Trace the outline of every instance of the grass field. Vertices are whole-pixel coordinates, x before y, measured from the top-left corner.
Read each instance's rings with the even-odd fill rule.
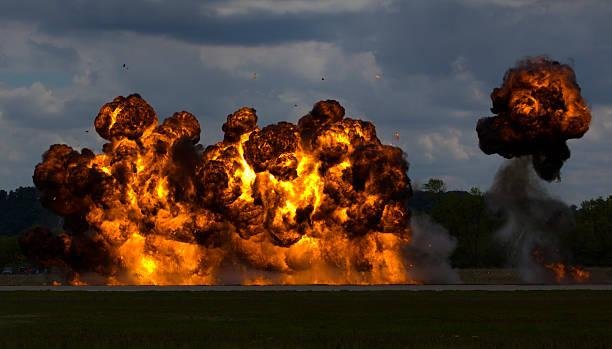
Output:
[[[48,292],[0,292],[0,347],[85,348],[128,347],[132,348],[267,347],[283,347],[372,348],[376,347],[431,348],[458,347],[495,348],[604,348],[612,346],[612,292],[599,291],[473,292],[151,292]]]

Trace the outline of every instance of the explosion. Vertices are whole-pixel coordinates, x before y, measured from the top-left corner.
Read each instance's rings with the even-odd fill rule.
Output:
[[[407,172],[408,165],[400,148],[381,144],[371,123],[344,117],[345,110],[337,101],[320,101],[296,124],[283,122],[259,128],[255,109],[243,108],[228,116],[223,126],[224,140],[205,149],[199,144],[200,126],[195,116],[185,111],[176,113],[159,124],[154,109],[136,93],[127,97],[118,97],[101,108],[95,120],[96,132],[107,141],[99,155],[86,148],[79,152],[66,145],[52,145],[36,168],[32,179],[41,192],[43,205],[64,218],[64,232],[55,234],[44,228],[33,229],[22,237],[21,244],[29,257],[40,264],[59,267],[69,271],[73,283],[138,284],[213,284],[222,283],[341,284],[418,283],[411,275],[412,262],[405,249],[411,243],[410,214],[405,204],[412,192]]]
[[[498,115],[479,119],[476,127],[481,150],[487,154],[496,153],[506,158],[516,158],[501,167],[487,196],[492,210],[503,212],[507,219],[506,225],[496,235],[514,249],[512,259],[518,266],[522,278],[529,282],[549,281],[551,274],[556,282],[583,282],[589,279],[589,273],[578,267],[568,266],[558,261],[562,257],[557,248],[558,236],[574,226],[573,212],[564,203],[551,197],[535,176],[547,181],[559,180],[561,167],[571,154],[565,142],[569,139],[582,137],[588,130],[591,119],[590,111],[581,95],[573,69],[569,66],[543,57],[525,59],[506,72],[502,86],[491,92],[492,106],[491,111]]]
[[[482,118],[478,121],[477,127],[480,149],[487,154],[498,154],[508,159],[531,154],[534,169],[543,180],[551,181],[560,178],[560,170],[564,162],[571,155],[566,143],[569,139],[582,137],[589,127],[591,116],[590,111],[580,93],[580,88],[576,81],[575,73],[570,66],[542,57],[525,59],[506,72],[502,86],[493,90],[491,94],[492,106],[491,110],[497,116]]]
[[[542,182],[533,170],[530,157],[522,157],[506,161],[498,171],[492,186],[486,194],[487,204],[493,212],[502,214],[506,218],[506,223],[496,234],[503,244],[508,247],[509,257],[511,264],[517,267],[521,279],[530,283],[555,282],[559,283],[584,282],[590,278],[590,273],[579,267],[567,265],[560,261],[571,260],[571,256],[558,248],[560,237],[570,232],[575,226],[574,214],[571,208],[561,201],[552,197],[542,185]]]

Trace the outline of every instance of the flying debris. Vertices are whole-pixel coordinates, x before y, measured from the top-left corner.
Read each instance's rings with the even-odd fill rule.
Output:
[[[296,283],[362,284],[379,283],[414,283],[419,261],[406,250],[411,242],[410,214],[405,204],[412,192],[407,172],[408,164],[401,149],[380,143],[372,123],[345,117],[345,109],[335,100],[320,101],[296,124],[281,122],[260,128],[255,109],[244,107],[229,115],[223,126],[224,140],[204,148],[200,143],[200,124],[195,116],[185,111],[175,113],[160,123],[153,108],[136,93],[127,97],[121,96],[102,106],[95,120],[95,130],[107,141],[99,155],[88,149],[78,151],[61,144],[52,145],[34,171],[34,183],[40,191],[43,205],[64,218],[64,232],[56,234],[41,228],[31,230],[19,241],[27,256],[39,264],[59,267],[69,272],[73,283],[137,284]]]
[[[397,131],[394,134],[394,138],[398,143],[400,140],[400,133],[401,132]]]
[[[379,80],[380,78],[381,80],[381,75],[377,74],[375,75],[375,79]]]
[[[478,122],[476,129],[478,134],[480,149],[487,154],[498,154],[506,158],[510,158],[531,155],[534,168],[541,178],[548,181],[559,179],[561,166],[571,155],[566,143],[568,139],[582,137],[589,127],[591,119],[591,113],[580,93],[580,89],[573,70],[570,66],[544,57],[536,57],[520,61],[517,66],[508,70],[505,75],[502,86],[493,90],[491,94],[492,106],[491,110],[497,116],[481,118]]]

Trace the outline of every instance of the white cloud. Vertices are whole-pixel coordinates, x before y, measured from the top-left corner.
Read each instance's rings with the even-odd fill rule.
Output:
[[[63,108],[64,101],[56,97],[51,89],[40,82],[34,82],[30,87],[23,87],[11,88],[5,85],[0,85],[0,109],[7,113],[11,112],[17,114],[23,112],[31,115],[58,114]],[[12,114],[12,118],[20,118],[21,116]]]
[[[461,131],[457,129],[449,129],[444,132],[432,132],[421,135],[418,139],[418,144],[426,157],[431,160],[441,160],[450,158],[454,160],[469,160],[474,153],[474,150],[463,144],[461,139],[463,135]]]
[[[287,74],[311,81],[316,81],[325,78],[336,80],[345,80],[356,76],[367,81],[374,82],[381,71],[372,52],[367,51],[363,52],[351,53],[345,51],[331,43],[309,41],[303,42],[270,46],[219,46],[209,45],[201,47],[201,59],[206,66],[222,70],[234,76],[249,79],[253,79],[256,72],[258,78],[270,78],[274,80],[274,76]]]
[[[313,13],[331,13],[356,12],[378,8],[389,8],[392,2],[391,0],[231,0],[229,1],[216,3],[204,6],[204,10],[212,11],[216,14],[222,16],[233,16],[250,14],[254,12],[264,12],[274,14]]]
[[[584,135],[584,141],[595,142],[612,139],[612,105],[596,105],[591,108],[592,112],[592,120],[589,131]]]

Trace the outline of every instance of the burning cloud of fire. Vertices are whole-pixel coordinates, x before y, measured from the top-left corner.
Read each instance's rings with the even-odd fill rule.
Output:
[[[480,119],[476,128],[480,142],[480,149],[487,154],[497,153],[506,158],[516,158],[501,167],[487,196],[490,205],[494,210],[504,212],[509,222],[497,234],[511,248],[511,258],[518,266],[524,280],[531,282],[553,281],[560,282],[583,282],[589,279],[589,273],[577,267],[567,266],[559,260],[568,259],[557,249],[558,235],[572,228],[574,223],[572,211],[562,202],[549,196],[532,170],[542,179],[550,181],[560,178],[560,169],[571,154],[565,142],[569,139],[582,137],[588,130],[591,119],[590,111],[581,95],[573,69],[569,66],[543,57],[525,59],[506,72],[502,86],[493,90],[491,96],[493,106],[490,110],[499,115]]]
[[[491,110],[497,116],[482,118],[478,121],[477,129],[481,150],[487,154],[498,154],[506,158],[531,155],[534,168],[542,179],[550,181],[560,178],[560,170],[564,162],[571,155],[566,143],[568,139],[582,137],[589,127],[591,119],[590,111],[580,93],[580,88],[576,81],[575,73],[570,66],[542,57],[525,59],[506,72],[502,86],[493,90],[491,96],[493,106]]]
[[[95,120],[96,132],[107,141],[99,155],[86,148],[79,152],[66,145],[52,145],[35,169],[34,183],[41,192],[43,205],[65,218],[65,232],[58,235],[43,229],[35,229],[22,236],[21,243],[29,257],[47,266],[55,265],[70,271],[74,281],[125,284],[304,283],[414,283],[411,260],[405,251],[412,239],[406,200],[411,196],[408,165],[400,148],[381,144],[371,123],[344,117],[344,108],[334,100],[321,101],[295,125],[285,121],[259,129],[255,109],[243,108],[226,117],[223,141],[205,148],[199,145],[200,125],[193,115],[184,111],[176,113],[159,124],[155,111],[137,94],[118,98],[103,106]]]

